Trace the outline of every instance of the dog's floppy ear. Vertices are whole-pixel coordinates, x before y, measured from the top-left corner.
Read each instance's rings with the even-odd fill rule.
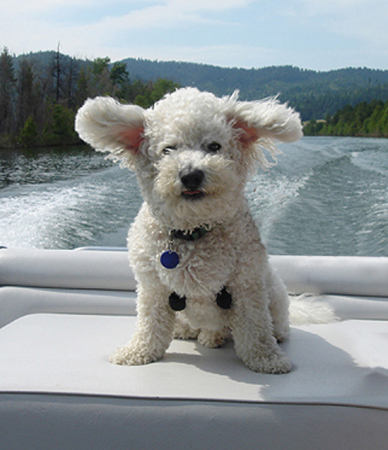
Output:
[[[236,101],[237,92],[230,99],[230,104],[231,108],[228,112],[228,116],[231,121],[236,132],[237,138],[243,150],[247,150],[251,149],[259,152],[257,158],[262,166],[268,166],[269,164],[260,148],[267,149],[273,158],[280,152],[275,145],[276,141],[285,142],[293,142],[299,139],[303,136],[301,119],[299,114],[291,108],[284,104],[279,103],[275,98],[252,102]]]
[[[141,145],[144,139],[143,135],[144,129],[144,109],[135,105],[124,105],[109,97],[98,97],[94,99],[88,99],[78,112],[75,121],[75,128],[82,140],[83,140],[99,151],[106,152],[110,152],[110,157],[116,160],[120,160],[126,165],[132,167],[135,158],[140,153]]]

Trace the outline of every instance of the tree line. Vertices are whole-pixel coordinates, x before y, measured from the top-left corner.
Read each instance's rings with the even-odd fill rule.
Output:
[[[312,120],[304,125],[304,131],[305,135],[320,136],[320,135],[341,136],[388,137],[388,101],[384,102],[381,100],[374,100],[370,102],[362,102],[354,106],[348,104],[339,110],[332,116],[327,115],[325,120],[320,121]]]
[[[123,60],[131,74],[138,76],[143,79],[154,80],[161,76],[170,78],[183,86],[195,86],[202,90],[207,90],[221,96],[230,94],[238,89],[242,100],[256,100],[270,96],[278,96],[280,101],[285,102],[300,112],[303,120],[322,119],[328,114],[333,115],[347,104],[355,105],[364,101],[369,102],[375,99],[388,100],[388,71],[365,68],[346,68],[322,72],[304,69],[289,65],[247,69],[239,68],[228,68],[194,63],[170,61],[153,61],[141,59],[128,58]]]
[[[0,56],[0,148],[69,145],[81,142],[74,130],[75,113],[87,98],[102,95],[111,95],[120,101],[134,103],[146,108],[150,106],[168,92],[172,92],[179,85],[172,81],[161,78],[153,82],[137,79],[131,80],[125,64],[121,62],[111,63],[109,58],[97,58],[92,61],[77,59],[61,54],[59,50],[45,54],[46,64],[42,64],[42,60],[37,61],[34,55],[23,55],[17,58],[13,57],[5,46]]]
[[[193,86],[221,95],[227,95],[239,88],[242,100],[253,100],[280,93],[279,99],[287,102],[300,112],[304,121],[311,120],[305,126],[305,134],[316,135],[388,136],[386,126],[386,102],[388,98],[388,71],[375,70],[364,68],[355,69],[351,68],[319,73],[290,66],[270,67],[259,69],[249,69],[226,68],[190,63],[148,61],[139,59],[128,59],[112,64],[109,58],[97,58],[92,61],[76,59],[60,53],[59,46],[56,51],[35,53],[14,57],[5,47],[0,55],[0,148],[62,145],[78,143],[78,138],[74,130],[74,119],[76,112],[88,97],[100,95],[110,95],[122,101],[149,107],[166,93],[174,90],[178,85]]]

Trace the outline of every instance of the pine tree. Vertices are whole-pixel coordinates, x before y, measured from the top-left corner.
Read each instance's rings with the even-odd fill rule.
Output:
[[[30,117],[34,118],[36,107],[36,99],[34,91],[34,75],[32,65],[32,63],[25,58],[23,58],[20,64],[18,74],[18,78],[16,90],[17,94],[16,110],[17,122],[17,129],[21,130],[24,126],[28,118]]]
[[[13,106],[15,82],[13,62],[12,57],[9,53],[7,48],[5,46],[2,53],[0,56],[0,133],[12,134],[14,127],[14,108]]]
[[[20,138],[21,142],[24,147],[31,147],[35,146],[38,142],[38,133],[36,124],[32,116],[29,116],[22,130],[21,129]]]

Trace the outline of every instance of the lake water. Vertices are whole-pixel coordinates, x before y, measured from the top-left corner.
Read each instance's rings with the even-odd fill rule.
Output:
[[[267,172],[260,171],[248,184],[246,192],[253,213],[261,228],[263,240],[271,254],[350,255],[388,256],[388,139],[305,137],[297,143],[280,145],[283,154],[278,157],[278,164]],[[85,147],[20,151],[0,150],[0,246],[73,249],[82,246],[124,246],[128,227],[136,215],[141,203],[135,175],[105,159],[103,154],[94,152]]]

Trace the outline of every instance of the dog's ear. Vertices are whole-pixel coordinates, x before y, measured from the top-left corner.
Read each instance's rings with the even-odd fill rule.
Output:
[[[273,158],[279,153],[275,145],[277,141],[284,142],[293,142],[299,139],[303,136],[301,119],[299,114],[291,108],[284,104],[279,103],[275,98],[252,102],[244,102],[236,101],[237,93],[230,98],[230,109],[228,112],[228,117],[231,121],[242,150],[251,150],[259,152],[257,158],[264,167],[269,165],[260,147],[269,151]]]
[[[83,140],[99,151],[106,152],[110,152],[110,157],[116,160],[120,160],[126,165],[132,167],[134,160],[141,152],[141,145],[144,139],[143,135],[144,129],[144,109],[135,105],[124,105],[109,97],[98,97],[94,99],[88,99],[78,112],[75,121],[75,128],[82,140]]]

